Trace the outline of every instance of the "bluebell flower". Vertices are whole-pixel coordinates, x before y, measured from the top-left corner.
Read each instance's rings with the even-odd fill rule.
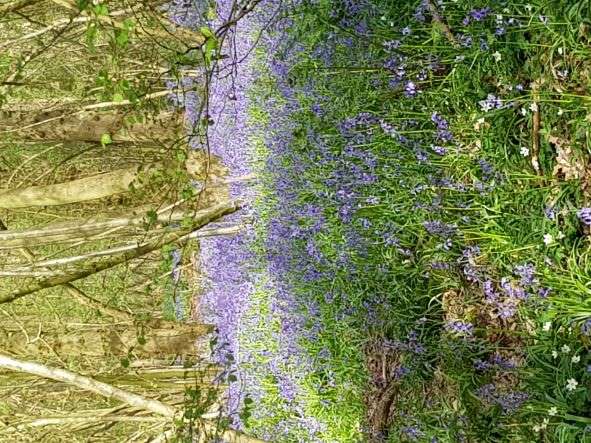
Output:
[[[587,226],[591,226],[591,208],[589,207],[585,207],[580,209],[577,213],[578,218]]]

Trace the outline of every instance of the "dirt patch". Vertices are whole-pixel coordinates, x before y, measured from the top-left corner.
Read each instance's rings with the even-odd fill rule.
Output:
[[[368,442],[375,443],[386,441],[390,425],[392,420],[393,406],[399,393],[399,375],[401,368],[399,351],[393,348],[382,338],[375,338],[369,342],[365,349],[366,361],[370,379],[364,400],[366,404],[366,436]]]

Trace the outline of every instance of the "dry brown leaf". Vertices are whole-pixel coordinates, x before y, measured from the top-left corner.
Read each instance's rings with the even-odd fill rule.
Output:
[[[556,164],[553,170],[553,176],[556,178],[562,178],[565,180],[582,179],[585,175],[585,165],[581,158],[573,152],[573,150],[568,140],[553,136],[549,136],[548,140],[555,148],[557,154],[556,159]]]

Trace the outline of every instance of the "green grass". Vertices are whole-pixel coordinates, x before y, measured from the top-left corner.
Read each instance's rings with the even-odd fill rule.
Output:
[[[315,362],[328,352],[329,358],[301,379],[300,399],[307,412],[328,426],[319,438],[323,441],[353,442],[361,439],[366,408],[379,393],[368,369],[368,343],[404,341],[412,330],[426,350],[421,353],[380,350],[395,368],[406,367],[411,371],[397,382],[388,442],[413,441],[408,428],[416,426],[422,434],[415,441],[541,442],[591,441],[589,429],[589,338],[581,333],[581,324],[591,316],[588,232],[575,213],[590,202],[585,176],[569,180],[553,171],[557,161],[557,147],[550,135],[567,141],[572,150],[568,159],[586,164],[589,158],[589,6],[584,2],[533,1],[530,11],[521,3],[493,2],[491,18],[464,28],[461,22],[475,2],[445,2],[445,19],[453,31],[473,34],[473,48],[455,47],[428,22],[412,25],[412,33],[396,52],[405,55],[406,72],[415,76],[434,59],[440,64],[417,83],[422,93],[407,99],[399,88],[388,86],[389,73],[381,67],[388,57],[382,43],[402,37],[398,30],[408,24],[417,2],[379,2],[381,16],[365,15],[372,36],[353,39],[353,47],[331,42],[334,56],[327,66],[314,51],[332,38],[354,36],[353,32],[341,29],[331,12],[337,4],[328,0],[300,7],[290,33],[303,48],[289,74],[301,108],[291,117],[295,123],[288,153],[281,158],[283,168],[298,171],[289,176],[298,196],[293,203],[296,211],[307,203],[321,204],[327,225],[311,238],[328,262],[329,276],[307,284],[296,271],[289,280],[303,305],[314,300],[321,331],[313,340],[300,340]],[[368,111],[429,151],[434,130],[433,111],[448,120],[454,139],[443,157],[428,152],[429,162],[417,162],[416,153],[383,132],[379,124],[370,125],[371,136],[350,143],[377,158],[375,183],[357,189],[358,212],[350,223],[343,223],[334,204],[334,189],[324,181],[338,170],[347,142],[338,132],[340,122]],[[497,292],[502,276],[516,286],[515,267],[526,263],[534,264],[538,281],[527,300],[515,300],[516,313],[503,321],[485,301],[482,283],[471,281],[464,268],[474,268],[484,280],[494,281]],[[528,393],[528,401],[508,412],[477,397],[476,390],[492,382],[502,396],[514,391]],[[265,77],[257,84],[260,106],[253,110],[253,117],[272,131],[272,112],[263,110],[269,96],[281,103],[280,92],[271,78]],[[259,202],[266,222],[287,212],[276,199],[275,181],[280,172],[265,169],[265,200]],[[459,227],[450,245],[443,246],[443,240],[426,232],[424,222],[438,220]],[[538,174],[532,165],[532,102],[539,103],[541,120]],[[496,354],[513,361],[517,368],[480,371],[473,366],[476,359],[486,360]],[[451,319],[472,323],[475,335],[470,340],[448,332],[444,324]],[[506,36],[494,37],[495,13],[521,21],[522,27],[508,26]],[[510,106],[484,113],[478,103],[493,93]],[[252,430],[269,428],[286,418],[284,412],[252,422]],[[346,244],[352,230],[365,241],[362,249],[350,250]],[[283,401],[272,383],[263,401],[274,405]],[[355,271],[347,272],[336,258],[345,250]],[[294,256],[305,253],[305,239],[292,244]],[[317,101],[323,104],[324,116],[316,117],[309,107]],[[322,162],[320,145],[333,154],[335,160]],[[444,260],[451,269],[434,271],[430,264]],[[476,245],[480,250],[468,261],[462,251]],[[398,236],[399,246],[387,245],[386,233]],[[257,310],[274,295],[259,293]],[[494,170],[488,178],[479,161],[486,160]],[[579,382],[573,392],[566,389],[570,378]],[[536,293],[541,288],[551,288],[547,299]],[[556,70],[569,69],[567,78],[556,77]],[[549,219],[543,210],[556,207],[556,215]],[[437,183],[432,178],[447,179],[453,185]],[[550,245],[543,242],[548,233],[554,239]],[[402,255],[398,249],[410,249],[411,256]],[[491,48],[479,49],[480,38]],[[538,93],[532,89],[532,82],[540,82]],[[274,154],[261,148],[261,158]],[[459,295],[450,304],[450,290]],[[557,407],[556,415],[547,414],[551,407]],[[530,150],[526,157],[520,151],[523,146]],[[330,303],[324,295],[337,294]],[[269,336],[262,343],[277,343]],[[431,209],[434,197],[441,202]],[[363,229],[364,218],[372,225]],[[539,15],[549,17],[545,25]]]

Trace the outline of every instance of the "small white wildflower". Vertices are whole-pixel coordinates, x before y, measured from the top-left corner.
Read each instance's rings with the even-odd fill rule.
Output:
[[[537,433],[541,431],[542,429],[540,425],[534,425],[532,428],[533,431]]]
[[[578,385],[578,381],[573,378],[571,378],[567,380],[566,390],[572,391],[576,389]]]
[[[528,12],[531,12],[532,8],[533,8],[531,4],[527,4],[526,3],[525,8]]]
[[[562,116],[564,114],[564,110],[560,108],[559,109],[557,112],[557,115],[560,116]]]
[[[558,357],[558,353],[555,349],[554,352],[553,350],[551,354],[553,358],[554,359],[556,359]]]
[[[547,246],[551,245],[554,241],[554,239],[552,235],[550,234],[544,234],[543,239],[544,244]]]
[[[533,112],[538,112],[539,110],[538,104],[534,102],[533,101],[529,107],[529,109]]]
[[[553,416],[557,415],[558,411],[558,408],[554,406],[548,410],[548,414],[549,416]]]
[[[564,233],[561,231],[560,230],[557,236],[557,239],[560,240],[564,239],[566,237]]]
[[[580,357],[579,355],[574,355],[573,357],[572,355],[571,362],[574,363],[579,363],[581,358]]]
[[[543,324],[543,331],[547,332],[550,331],[550,330],[552,326],[552,322],[550,321],[548,321]]]
[[[563,55],[564,50],[563,47],[559,47],[558,49],[558,53],[559,55]]]
[[[387,17],[384,15],[383,15],[379,18],[383,21],[387,20]]]
[[[493,53],[493,57],[497,63],[498,62],[502,59],[502,56],[500,52],[499,51],[495,51],[497,52]]]
[[[543,421],[542,425],[543,429],[546,429],[548,424],[549,424],[549,420],[548,418],[544,418]]]
[[[520,154],[525,157],[527,157],[529,154],[529,149],[527,147],[523,146],[520,149]]]
[[[561,352],[565,353],[565,354],[570,352],[571,350],[570,346],[569,346],[565,344],[561,348]]]
[[[527,115],[528,112],[526,108],[524,107],[522,107],[520,111],[523,116]]]

